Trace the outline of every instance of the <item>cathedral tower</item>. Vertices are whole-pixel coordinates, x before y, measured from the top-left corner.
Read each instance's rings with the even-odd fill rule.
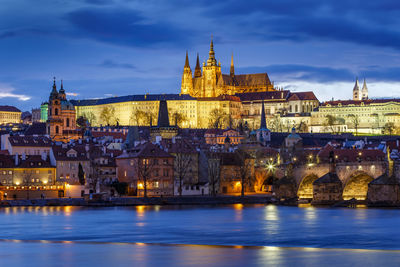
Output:
[[[361,92],[361,96],[362,100],[364,100],[368,99],[368,89],[367,87],[365,77],[364,80],[363,86]]]
[[[203,68],[204,90],[204,96],[207,97],[215,97],[219,95],[221,94],[217,91],[216,93],[217,78],[220,77],[221,73],[221,65],[217,63],[213,46],[213,40],[211,39],[210,47],[209,56],[207,63]]]
[[[194,77],[197,78],[201,77],[202,75],[202,73],[199,61],[199,55],[197,52],[197,57],[195,70]]]
[[[361,92],[358,79],[357,77],[356,80],[353,90],[353,100],[358,101],[356,100],[361,100]]]
[[[230,76],[233,78],[235,76],[234,65],[233,58],[233,54],[232,52],[231,61],[230,72]]]
[[[189,64],[188,53],[189,52],[186,52],[186,56],[184,68],[182,78],[181,90],[181,94],[192,94],[193,88],[192,72]]]

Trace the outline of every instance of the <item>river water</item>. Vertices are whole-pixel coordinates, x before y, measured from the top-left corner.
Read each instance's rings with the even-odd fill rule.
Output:
[[[270,205],[245,205],[237,204],[224,206],[149,206],[98,208],[74,207],[17,207],[0,209],[0,266],[102,266],[238,266],[316,266],[325,265],[348,266],[400,266],[400,209],[341,209],[302,207],[289,207]]]

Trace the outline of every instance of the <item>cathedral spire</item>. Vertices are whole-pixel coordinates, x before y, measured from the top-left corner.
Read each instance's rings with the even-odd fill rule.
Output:
[[[194,75],[196,77],[194,78],[201,77],[202,73],[201,74],[201,69],[199,61],[199,55],[197,52],[197,57],[195,71]]]
[[[232,78],[235,74],[234,71],[234,65],[233,56],[233,52],[232,54],[231,59],[230,74]]]
[[[267,129],[266,124],[266,117],[265,113],[264,100],[262,101],[261,116],[260,129]]]
[[[188,51],[186,51],[186,56],[185,63],[184,67],[186,68],[190,68],[188,55]]]
[[[207,61],[207,65],[214,66],[218,65],[217,64],[217,62],[215,58],[215,54],[213,46],[213,37],[211,37],[210,49],[209,54],[209,59]]]
[[[53,77],[53,92],[56,92],[57,94],[56,83],[56,77]]]

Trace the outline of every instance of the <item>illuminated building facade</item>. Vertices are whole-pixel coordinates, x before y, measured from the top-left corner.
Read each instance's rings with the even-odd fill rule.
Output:
[[[0,126],[1,124],[20,123],[21,121],[21,111],[17,108],[13,106],[0,106]]]

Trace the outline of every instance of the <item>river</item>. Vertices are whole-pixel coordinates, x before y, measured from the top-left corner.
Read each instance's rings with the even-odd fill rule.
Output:
[[[396,209],[373,209],[359,208],[355,209],[337,208],[289,207],[270,205],[245,205],[238,204],[222,206],[148,206],[97,208],[75,207],[18,207],[4,208],[0,210],[0,262],[2,266],[78,266],[134,266],[261,266],[265,265],[278,266],[315,266],[322,265],[351,266],[398,266],[400,262],[400,211]]]

